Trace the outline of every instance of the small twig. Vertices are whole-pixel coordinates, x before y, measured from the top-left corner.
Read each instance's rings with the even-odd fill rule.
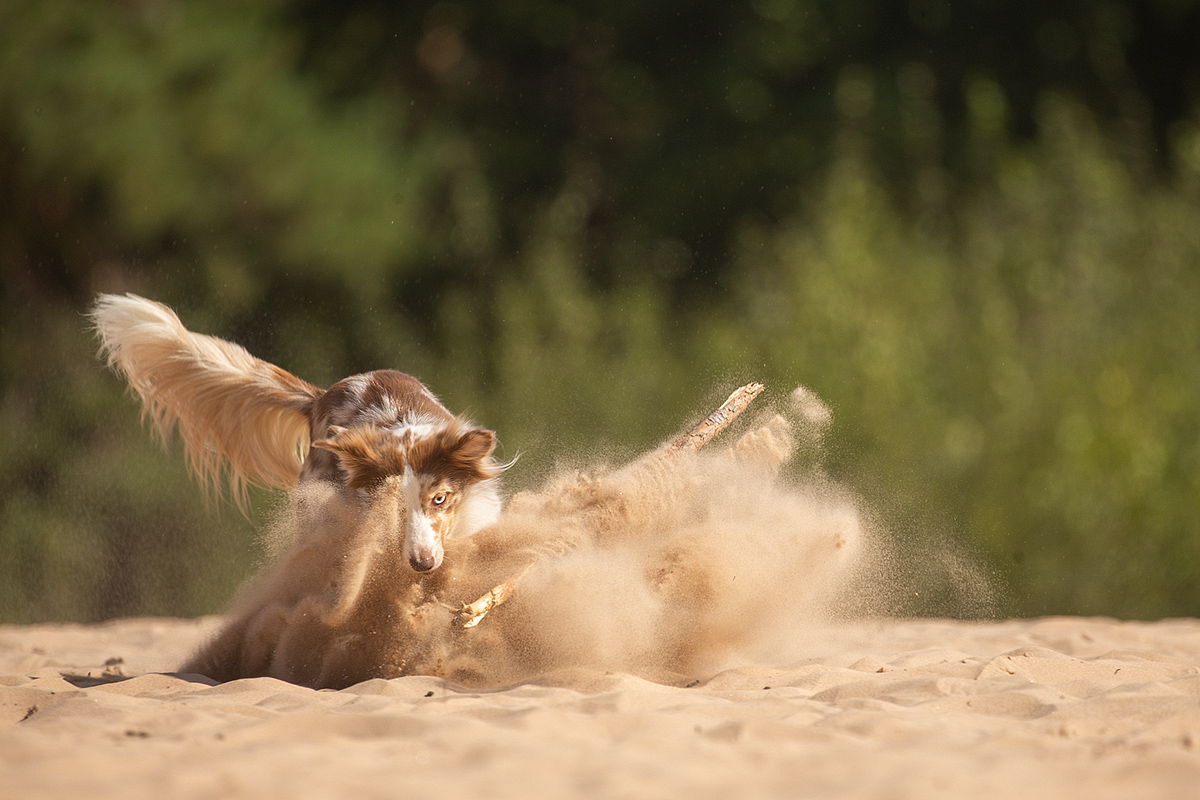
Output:
[[[682,451],[698,451],[730,425],[765,388],[762,384],[754,382],[740,388],[733,392],[725,402],[705,419],[668,446],[665,453],[669,455]],[[476,627],[488,613],[509,599],[520,581],[533,568],[531,564],[514,577],[500,584],[471,604],[464,603],[457,613],[456,619],[465,630]]]
[[[697,451],[723,431],[733,422],[764,389],[762,384],[754,382],[735,390],[724,403],[704,420],[673,442],[667,449],[668,454],[683,451]]]
[[[514,577],[498,585],[486,594],[471,604],[464,603],[459,610],[456,618],[464,629],[474,628],[489,612],[509,599],[520,580],[531,570],[532,564]]]

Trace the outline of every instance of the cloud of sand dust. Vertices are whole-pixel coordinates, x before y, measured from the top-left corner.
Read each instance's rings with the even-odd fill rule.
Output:
[[[395,510],[353,502],[330,490],[300,498],[283,528],[290,528],[291,545],[234,607],[226,630],[195,657],[189,668],[222,679],[263,673],[309,685],[341,686],[372,677],[433,673],[472,686],[497,686],[564,669],[613,670],[671,682],[714,672],[738,662],[780,661],[802,657],[813,631],[845,615],[887,612],[878,601],[894,590],[894,554],[864,519],[853,496],[826,476],[819,465],[821,438],[831,419],[827,407],[802,388],[792,395],[784,416],[768,414],[730,446],[714,443],[698,453],[651,453],[620,469],[561,470],[539,490],[514,496],[498,522],[465,539],[447,542],[445,562],[433,575],[417,575],[403,566],[394,524]],[[511,597],[473,628],[464,629],[454,612],[513,578]]]

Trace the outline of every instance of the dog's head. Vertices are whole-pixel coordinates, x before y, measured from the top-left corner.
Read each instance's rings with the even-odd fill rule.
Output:
[[[497,441],[494,433],[455,419],[417,437],[409,430],[401,433],[371,425],[346,428],[331,426],[326,437],[311,445],[334,453],[345,476],[345,485],[365,497],[373,510],[392,517],[385,520],[402,540],[403,556],[408,565],[417,572],[430,572],[442,565],[444,539],[454,534],[474,489],[498,476],[502,469],[491,456]]]

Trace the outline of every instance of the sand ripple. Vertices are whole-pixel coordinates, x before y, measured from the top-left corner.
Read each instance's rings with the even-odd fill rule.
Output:
[[[657,679],[586,669],[561,670],[494,691],[469,690],[432,676],[367,681],[341,691],[312,691],[268,677],[222,683],[166,673],[216,621],[127,620],[94,626],[0,626],[0,797],[125,798],[296,797],[641,796],[986,797],[1183,797],[1200,782],[1200,621],[1124,622],[1101,619],[1051,618],[986,624],[935,620],[858,622],[806,633],[811,655],[790,665],[740,665],[711,675],[665,675]]]

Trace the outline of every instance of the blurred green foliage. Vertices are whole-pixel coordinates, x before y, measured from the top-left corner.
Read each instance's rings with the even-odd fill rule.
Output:
[[[676,432],[745,379],[765,380],[777,397],[803,382],[834,407],[828,470],[857,491],[909,553],[969,552],[1006,592],[1005,614],[1078,613],[1144,617],[1200,614],[1200,58],[1200,4],[1192,0],[1063,4],[762,0],[747,3],[376,2],[112,0],[11,0],[0,12],[0,620],[18,621],[215,612],[263,554],[255,535],[275,501],[260,495],[251,520],[204,504],[184,473],[178,447],[160,453],[118,380],[100,367],[83,315],[96,291],[134,291],[172,304],[191,328],[227,337],[316,383],[387,365],[417,374],[449,404],[500,431],[504,456],[523,455],[509,483],[531,486],[555,464],[597,453],[617,461]]]

